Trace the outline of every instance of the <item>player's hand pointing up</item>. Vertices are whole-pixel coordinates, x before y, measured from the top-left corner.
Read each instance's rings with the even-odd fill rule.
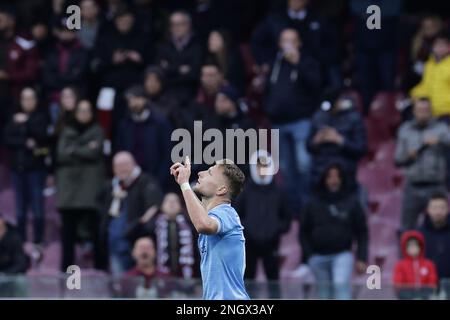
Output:
[[[184,165],[178,162],[171,166],[170,170],[170,174],[174,176],[175,177],[175,181],[180,185],[184,183],[188,183],[189,181],[190,176],[191,172],[191,165],[190,160],[188,156],[186,156],[185,160]]]

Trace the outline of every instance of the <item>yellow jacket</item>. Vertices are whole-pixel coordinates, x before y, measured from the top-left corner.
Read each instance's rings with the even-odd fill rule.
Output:
[[[434,115],[437,116],[450,115],[450,54],[438,63],[436,61],[434,57],[430,57],[426,63],[425,66],[423,77],[420,83],[413,88],[410,93],[413,98],[428,97],[431,101]]]

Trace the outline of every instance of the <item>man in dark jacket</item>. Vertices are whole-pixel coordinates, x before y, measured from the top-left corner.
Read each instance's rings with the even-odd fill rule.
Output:
[[[246,241],[247,250],[246,263],[246,278],[255,280],[258,260],[262,259],[266,276],[268,280],[275,281],[279,279],[280,264],[279,255],[279,247],[281,235],[288,231],[291,218],[284,199],[285,197],[273,180],[272,159],[269,153],[264,150],[258,150],[252,157],[250,167],[251,178],[240,195],[237,200],[236,208],[240,215],[244,230]],[[270,294],[272,298],[280,298],[278,286],[272,286]]]
[[[151,45],[141,32],[136,24],[134,15],[131,11],[125,10],[121,10],[116,15],[114,19],[114,26],[113,30],[104,31],[104,35],[100,36],[95,44],[93,66],[95,70],[99,75],[102,86],[108,87],[112,87],[117,90],[119,94],[129,86],[135,84],[140,83],[143,73],[143,68],[149,60],[148,52],[145,48]]]
[[[144,89],[140,86],[134,86],[126,91],[125,96],[128,101],[129,115],[119,123],[116,135],[116,151],[125,150],[131,152],[139,165],[143,171],[155,177],[159,182],[163,188],[167,187],[168,181],[167,166],[170,166],[171,144],[171,128],[167,119],[152,109],[152,103],[148,101]]]
[[[43,85],[49,96],[51,102],[57,104],[60,99],[60,91],[67,86],[74,86],[80,88],[82,92],[85,87],[86,75],[88,59],[88,55],[86,50],[81,44],[77,37],[75,30],[71,30],[67,28],[67,18],[60,18],[54,30],[57,40],[45,61],[42,75]]]
[[[317,59],[321,66],[321,71],[328,84],[335,86],[339,84],[340,80],[340,74],[338,64],[338,45],[337,41],[338,37],[332,25],[317,15],[309,8],[309,0],[287,0],[287,8],[281,12],[275,12],[269,15],[254,31],[251,43],[252,51],[256,61],[259,66],[268,66],[276,56],[277,52],[277,43],[282,30],[289,28],[296,30],[300,35],[302,39],[304,50]]]
[[[436,266],[439,279],[450,279],[450,219],[447,195],[444,193],[436,193],[430,197],[427,207],[427,215],[423,224],[419,229],[423,234],[425,238],[425,253],[426,257],[434,262]]]
[[[298,214],[309,192],[310,169],[311,163],[309,154],[306,148],[306,141],[311,127],[311,117],[318,105],[318,95],[321,85],[319,66],[315,59],[305,54],[301,49],[301,42],[298,32],[293,29],[284,29],[280,36],[280,49],[274,63],[268,80],[266,101],[265,106],[266,112],[274,128],[279,129],[279,140],[280,168],[283,176],[284,186],[288,191],[290,206],[294,214]]]
[[[193,34],[192,29],[192,23],[190,15],[185,12],[174,12],[170,18],[170,39],[158,48],[157,52],[156,63],[162,67],[167,72],[167,78],[168,92],[172,94],[178,100],[181,105],[187,105],[192,99],[195,94],[199,79],[201,65],[203,61],[203,51],[202,47]]]
[[[28,260],[23,250],[23,243],[19,235],[16,231],[13,226],[8,223],[0,213],[0,273],[10,274],[14,274],[25,273],[28,267]]]
[[[303,255],[302,260],[307,262],[315,276],[319,298],[326,299],[336,298],[341,299],[351,299],[351,287],[350,283],[354,264],[354,257],[352,251],[353,240],[357,242],[356,258],[356,268],[359,273],[365,272],[368,255],[368,235],[367,220],[357,194],[349,191],[346,184],[345,175],[339,165],[331,165],[325,172],[316,192],[302,212],[300,223],[300,242]]]
[[[446,192],[445,182],[447,169],[446,158],[450,144],[450,131],[447,125],[436,120],[432,115],[432,107],[430,101],[426,98],[421,98],[414,102],[413,113],[415,119],[403,123],[398,132],[398,136],[395,154],[395,165],[405,168],[405,180],[402,208],[402,212],[401,225],[404,230],[415,228],[417,224],[418,218],[425,208],[429,197],[436,192]]]
[[[102,207],[103,218],[101,225],[101,238],[103,243],[102,247],[106,250],[109,257],[110,269],[113,274],[117,275],[127,271],[133,266],[133,260],[131,254],[133,241],[141,235],[141,229],[153,216],[156,213],[162,199],[162,193],[157,181],[150,176],[142,172],[139,166],[137,166],[133,156],[128,152],[119,152],[114,156],[113,163],[114,178],[108,184],[100,196],[100,200]]]
[[[319,181],[321,174],[330,163],[339,163],[343,168],[348,179],[348,187],[353,189],[357,187],[356,174],[358,162],[367,152],[367,145],[366,132],[363,120],[360,114],[355,108],[352,100],[344,95],[340,95],[339,91],[332,91],[322,104],[322,110],[317,111],[313,117],[310,134],[307,141],[307,146],[312,156],[312,184],[316,185]]]

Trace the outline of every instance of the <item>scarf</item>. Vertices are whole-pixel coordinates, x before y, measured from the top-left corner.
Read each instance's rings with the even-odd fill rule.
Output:
[[[120,213],[121,201],[127,197],[127,190],[140,175],[142,171],[140,167],[136,166],[129,177],[125,181],[121,181],[118,177],[114,177],[112,181],[112,200],[111,205],[108,212],[110,216],[114,217],[118,217]]]
[[[192,231],[183,214],[178,214],[175,219],[178,235],[178,242],[177,246],[178,252],[178,257],[176,274],[171,273],[171,264],[174,263],[171,259],[171,249],[169,245],[169,224],[170,222],[166,215],[160,214],[156,220],[155,231],[157,243],[157,267],[160,273],[171,274],[175,276],[181,276],[185,279],[189,279],[193,277],[194,261],[193,235]]]

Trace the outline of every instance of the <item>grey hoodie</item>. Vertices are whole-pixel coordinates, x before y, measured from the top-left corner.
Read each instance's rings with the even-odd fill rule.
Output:
[[[446,160],[445,155],[450,145],[450,131],[447,125],[432,119],[427,125],[422,127],[418,125],[417,121],[412,120],[403,124],[399,129],[397,145],[395,155],[395,162],[397,166],[405,167],[405,172],[408,183],[443,183],[446,178]],[[433,146],[425,146],[424,141],[428,136],[437,136],[440,142]],[[415,160],[411,160],[408,155],[413,150],[417,151],[418,155]]]

